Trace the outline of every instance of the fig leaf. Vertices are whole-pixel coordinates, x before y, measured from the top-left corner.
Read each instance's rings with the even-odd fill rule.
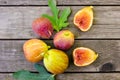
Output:
[[[55,80],[54,75],[47,72],[45,68],[41,65],[40,64],[36,64],[34,65],[36,69],[39,73],[32,73],[29,71],[25,70],[21,70],[14,73],[13,76],[16,80]]]
[[[70,16],[71,10],[69,7],[62,10],[60,10],[57,8],[57,4],[56,0],[48,0],[48,5],[50,8],[53,15],[51,16],[50,16],[47,14],[43,14],[42,16],[49,19],[50,20],[52,24],[54,29],[58,32],[59,31],[63,28],[68,26],[70,24],[67,22],[68,18],[69,14]],[[60,13],[62,14],[59,14]]]

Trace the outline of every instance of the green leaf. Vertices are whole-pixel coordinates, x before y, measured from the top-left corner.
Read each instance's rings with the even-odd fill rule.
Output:
[[[54,23],[55,21],[53,17],[46,14],[43,14],[42,16],[49,19],[52,24],[52,25],[56,25],[56,23]]]
[[[44,67],[42,66],[39,65],[41,64],[36,64],[38,63],[34,64],[35,69],[40,73],[38,74],[48,74],[48,73]]]
[[[71,10],[70,8],[66,8],[61,12],[60,19],[59,18],[60,22],[64,22],[67,21],[69,14],[70,16]]]
[[[32,73],[26,70],[21,70],[17,72],[14,73],[13,76],[16,80],[55,80],[54,75],[47,72],[45,68],[41,65],[37,64],[34,65],[36,69],[37,69],[39,73]]]
[[[61,27],[62,26],[61,28],[63,28],[69,25],[69,23],[62,23]]]
[[[54,29],[57,30],[58,29],[56,25],[58,25],[54,22],[56,21],[53,17],[46,14],[43,14],[42,16],[49,19],[52,24]]]
[[[58,17],[59,10],[57,8],[56,4],[56,0],[48,0],[48,5],[51,9],[52,13],[53,13],[54,17]]]
[[[31,80],[36,79],[34,80],[39,80],[39,76],[37,74],[29,73],[31,72],[24,70],[20,70],[22,71],[19,71],[13,74],[13,77],[17,80]]]
[[[53,15],[52,16],[46,15],[48,14],[43,14],[43,18],[44,17],[48,18],[51,22],[53,27],[57,32],[63,28],[68,26],[69,24],[67,21],[69,16],[71,12],[71,9],[70,8],[66,8],[62,11],[61,11],[58,9],[56,4],[57,4],[56,0],[48,0],[48,5],[50,8]],[[61,12],[61,15],[59,15],[59,12]]]
[[[59,21],[59,26],[60,28],[65,27],[66,27],[70,24],[68,23],[64,23],[67,21],[69,14],[70,16],[71,10],[70,8],[66,8],[62,11]]]
[[[56,3],[56,0],[48,0],[48,5],[51,9],[53,16],[55,20],[56,24],[58,24],[58,18],[59,10],[56,5],[57,1]]]

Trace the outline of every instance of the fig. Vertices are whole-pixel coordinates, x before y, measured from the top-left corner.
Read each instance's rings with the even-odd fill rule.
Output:
[[[26,41],[23,46],[23,49],[25,57],[29,62],[31,62],[35,63],[41,61],[43,59],[44,53],[48,50],[49,46],[45,45],[47,44],[41,40],[37,39],[31,39],[27,41]]]
[[[97,59],[98,55],[97,53],[96,53],[92,50],[88,48],[84,47],[79,47],[75,49],[74,48],[73,54],[74,64],[77,66],[85,66],[89,65],[95,61]]]
[[[61,50],[67,50],[71,48],[74,43],[74,35],[71,31],[67,30],[63,30],[55,34],[53,41],[55,47]]]
[[[69,63],[69,60],[67,55],[65,55],[67,54],[62,51],[57,49],[52,49],[48,50],[48,51],[44,56],[44,57],[43,61],[45,66],[48,71],[56,75],[57,74],[63,73],[67,68]]]
[[[74,21],[73,21],[76,26],[82,31],[88,31],[91,27],[93,23],[93,9],[92,11],[93,6],[88,6],[90,7],[86,7],[81,10],[80,10],[76,13],[74,17]]]
[[[40,37],[44,39],[48,39],[52,36],[53,32],[53,28],[51,23],[47,18],[41,17],[36,19],[35,19],[32,24],[32,28],[34,32],[40,36]]]

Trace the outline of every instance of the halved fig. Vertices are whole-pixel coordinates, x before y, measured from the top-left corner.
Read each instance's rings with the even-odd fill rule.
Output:
[[[98,55],[97,53],[96,53],[92,50],[88,48],[84,47],[79,47],[75,49],[74,48],[73,54],[74,64],[77,66],[85,66],[89,65],[95,61],[97,59]]]
[[[93,8],[92,10],[93,6],[88,6],[90,7],[86,7],[80,10],[75,14],[74,19],[74,24],[82,31],[88,31],[91,27],[93,23]]]

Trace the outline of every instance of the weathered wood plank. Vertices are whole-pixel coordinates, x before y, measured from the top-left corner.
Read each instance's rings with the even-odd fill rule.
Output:
[[[31,28],[32,21],[36,18],[40,16],[41,14],[46,13],[50,13],[50,11],[48,7],[0,7],[0,12],[1,10],[0,17],[0,39],[26,39],[39,37],[35,35]],[[91,38],[120,38],[120,34],[119,36],[120,30],[120,12],[120,7],[118,6],[95,6],[94,9],[95,13],[94,24],[90,31],[86,32],[82,32],[74,26],[73,21],[73,17],[76,12],[84,6],[71,6],[72,10],[74,10],[70,18],[69,17],[70,25],[67,29],[71,30],[75,35],[76,37],[76,39]],[[63,8],[62,6],[61,8]]]
[[[120,56],[120,40],[77,40],[76,39],[75,44],[72,48],[72,49],[67,52],[70,58],[70,65],[68,69],[67,68],[66,72],[91,72],[108,71],[120,71],[120,58],[119,60]],[[14,40],[8,41],[10,40],[2,41],[1,39],[0,44],[0,72],[11,72],[22,69],[28,70],[35,71],[33,67],[33,64],[26,61],[23,54],[22,46],[25,41],[20,40],[16,41]],[[99,58],[91,65],[86,67],[78,67],[74,66],[72,58],[72,52],[74,48],[78,47],[81,46],[82,46],[90,48],[94,50],[99,54]],[[54,46],[53,45],[52,41],[46,40],[45,42],[49,45],[50,45]],[[52,48],[54,48],[53,46]]]
[[[58,1],[58,5],[119,5],[120,3],[120,1],[118,0],[56,0]],[[0,5],[47,5],[47,0],[18,0],[20,1],[16,0],[0,0]]]
[[[66,74],[61,74],[57,76],[56,75],[56,80],[81,80],[79,79],[84,80],[120,80],[120,73],[101,73],[103,74],[99,73],[73,73],[75,74],[68,73],[64,73]],[[12,76],[12,74],[0,74],[0,79],[3,80],[15,80]]]

